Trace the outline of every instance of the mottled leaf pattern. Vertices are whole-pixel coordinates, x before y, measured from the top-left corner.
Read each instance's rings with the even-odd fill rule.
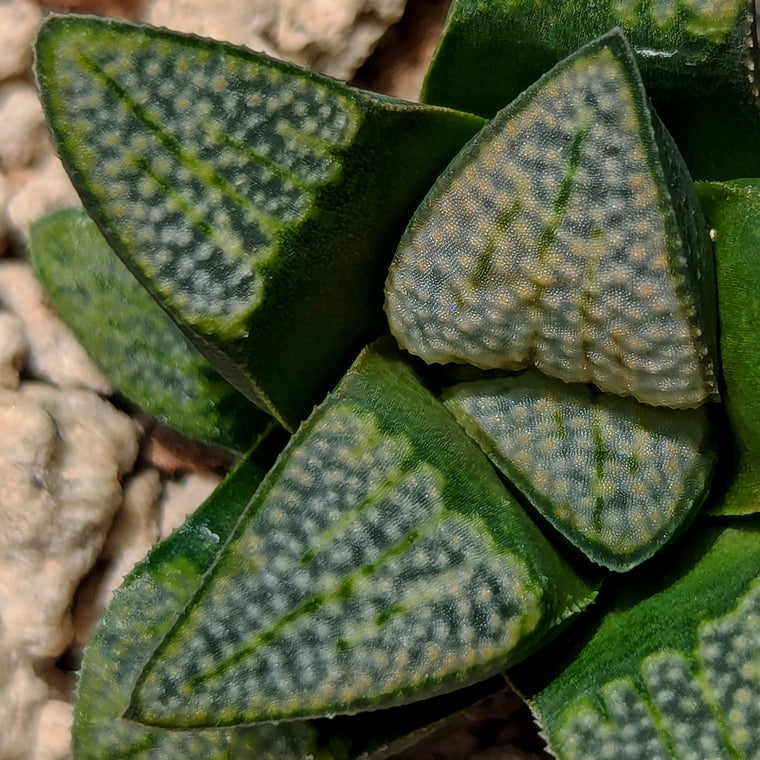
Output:
[[[693,530],[688,542],[682,542],[679,550],[638,573],[634,572],[616,595],[616,601],[608,600],[583,630],[576,630],[574,642],[562,641],[542,655],[542,663],[528,661],[509,676],[526,694],[557,759],[578,760],[589,758],[658,758],[662,760],[703,760],[708,757],[753,760],[760,757],[760,588],[760,533],[755,519],[742,526]]]
[[[699,208],[693,187],[662,132],[652,121],[631,53],[621,35],[614,33],[582,49],[501,112],[459,155],[434,186],[408,226],[392,264],[386,288],[386,309],[392,331],[402,346],[427,361],[468,363],[483,368],[517,369],[531,366],[567,382],[591,382],[603,390],[657,405],[691,407],[718,396],[712,356],[714,314],[702,280],[711,270],[706,228],[699,229]]]
[[[244,49],[155,29],[88,17],[50,17],[38,35],[36,72],[46,113],[60,154],[84,202],[111,245],[226,378],[291,430],[337,381],[365,343],[382,332],[381,290],[393,244],[416,203],[451,157],[484,122],[478,117],[377,96]]]
[[[434,694],[492,674],[536,645],[549,631],[585,605],[594,593],[566,566],[507,493],[486,460],[451,417],[398,359],[372,350],[363,353],[332,396],[297,434],[255,495],[252,520],[246,521],[176,626],[166,636],[143,673],[133,695],[130,716],[145,723],[179,727],[225,725],[352,712],[364,707],[380,708]]]
[[[706,496],[716,458],[706,409],[678,410],[652,407],[611,395],[597,392],[591,386],[573,385],[546,378],[534,370],[518,376],[460,384],[448,390],[445,403],[497,466],[547,520],[595,562],[618,571],[626,571],[659,551],[697,510]]]

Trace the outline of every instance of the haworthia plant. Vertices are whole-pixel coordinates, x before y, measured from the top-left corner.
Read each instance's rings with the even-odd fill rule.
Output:
[[[400,359],[381,346],[364,351],[329,398],[299,430],[255,494],[250,512],[182,615],[154,651],[135,688],[127,717],[151,725],[186,728],[231,725],[353,712],[369,706],[379,708],[442,692],[491,675],[527,654],[589,603],[595,593],[556,553],[501,484],[482,453]]]
[[[716,398],[714,277],[709,243],[693,185],[672,142],[648,106],[631,51],[621,33],[613,32],[585,47],[552,70],[501,112],[472,140],[437,181],[410,222],[391,265],[386,290],[386,309],[391,329],[401,346],[429,362],[461,362],[484,368],[516,369],[531,366],[567,382],[591,382],[604,390],[656,405],[691,407]]]
[[[341,375],[363,344],[382,331],[381,285],[398,232],[429,185],[459,147],[484,123],[479,117],[378,96],[243,49],[149,28],[92,18],[53,16],[41,27],[36,46],[36,75],[57,149],[81,197],[115,251],[233,385],[292,430]]]
[[[760,175],[760,155],[756,149],[760,131],[756,69],[758,65],[756,9],[753,0],[566,0],[555,2],[537,0],[454,0],[423,89],[422,100],[491,116],[567,55],[617,25],[628,34],[649,92],[657,110],[674,137],[693,174],[699,179],[722,179]]]
[[[147,760],[181,758],[188,760],[298,760],[307,756],[319,760],[346,760],[383,755],[426,733],[442,719],[504,686],[501,679],[486,681],[452,695],[419,703],[414,709],[340,719],[221,729],[183,731],[158,729],[123,719],[134,681],[152,653],[155,640],[163,634],[182,611],[202,577],[221,552],[240,517],[250,512],[251,492],[262,479],[278,447],[278,438],[268,437],[240,462],[219,489],[197,510],[179,530],[157,547],[127,578],[109,606],[104,619],[86,653],[81,672],[75,721],[73,751],[78,760]]]
[[[663,760],[751,760],[760,750],[760,526],[755,518],[742,527],[706,528],[692,532],[676,551],[633,574],[587,618],[585,627],[510,673],[510,679],[527,698],[555,757],[561,760],[656,758]]]
[[[447,390],[445,403],[490,458],[539,513],[593,561],[617,571],[626,571],[657,553],[692,518],[706,496],[716,457],[706,408],[685,410],[656,408],[597,391],[589,385],[570,385],[548,378],[533,370],[513,377],[463,383]]]
[[[736,760],[756,754],[758,640],[754,634],[758,545],[754,517],[718,530],[700,520],[659,558],[650,556],[683,530],[706,494],[713,464],[708,420],[726,437],[708,501],[715,513],[743,514],[757,509],[753,362],[753,266],[741,247],[753,245],[751,185],[702,188],[720,260],[718,274],[725,378],[716,357],[714,275],[705,224],[679,154],[649,105],[632,53],[620,31],[608,33],[560,64],[481,130],[482,118],[367,94],[259,55],[208,41],[92,18],[54,17],[43,25],[37,45],[37,76],[57,146],[94,220],[118,254],[217,369],[285,425],[294,429],[382,324],[382,282],[394,247],[402,237],[388,281],[386,308],[398,340],[431,362],[464,361],[460,374],[481,374],[473,367],[529,368],[520,375],[451,389],[440,400],[434,392],[450,374],[398,353],[390,337],[364,350],[334,390],[302,424],[270,469],[268,440],[239,467],[197,515],[139,566],[116,597],[85,656],[74,733],[76,760],[272,757],[347,760],[385,754],[494,688],[499,681],[468,687],[506,667],[534,708],[558,757],[689,758],[693,747]],[[634,29],[635,52],[643,62],[638,30],[667,29],[676,62],[710,50],[731,56],[745,16],[733,0],[678,3],[615,2],[610,9]],[[455,30],[469,7],[473,24],[488,13],[498,34],[506,11],[539,19],[591,9],[567,29],[586,29],[604,5],[464,0],[455,6],[427,86],[456,59]],[[532,521],[517,500],[530,501],[594,559],[618,570],[648,560],[626,577],[595,571],[541,520]],[[69,251],[65,233],[44,235],[41,266],[63,293],[74,291],[48,253]],[[81,276],[79,303],[59,301],[64,312],[100,301],[103,284]],[[538,47],[517,46],[511,62],[551,68]],[[730,427],[710,405],[726,381]],[[524,493],[512,496],[476,440]],[[599,611],[572,621],[594,597],[604,574]],[[575,491],[572,505],[561,503],[565,479]],[[188,368],[184,379],[197,391],[203,378]],[[235,428],[222,408],[219,430]],[[437,182],[446,162],[475,134]]]
[[[255,407],[217,373],[112,252],[95,225],[82,209],[67,209],[47,216],[33,225],[30,235],[30,248],[36,270],[53,305],[62,313],[70,315],[68,322],[78,339],[113,385],[130,400],[161,421],[186,435],[212,444],[239,451],[248,449],[259,434],[274,423],[271,417]]]

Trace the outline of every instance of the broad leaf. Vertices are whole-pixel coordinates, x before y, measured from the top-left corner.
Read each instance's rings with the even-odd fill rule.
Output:
[[[446,405],[494,463],[549,522],[593,561],[616,571],[626,571],[652,556],[685,527],[705,498],[716,459],[707,408],[684,410],[657,408],[596,391],[593,387],[551,380],[532,370],[518,376],[460,384],[446,391]]]
[[[739,527],[707,528],[691,532],[679,545],[679,550],[640,568],[615,587],[594,612],[567,636],[508,675],[526,697],[555,756],[561,760],[644,758],[663,760],[722,758],[734,760],[757,758],[760,740],[760,525],[750,518]]]
[[[383,331],[381,291],[392,249],[410,213],[451,157],[484,122],[479,117],[404,102],[349,88],[344,84],[240,48],[159,30],[90,17],[53,16],[44,23],[37,38],[36,72],[43,102],[59,153],[83,201],[110,244],[226,378],[292,430],[335,383],[368,339]]]
[[[760,175],[760,153],[756,150],[760,129],[756,80],[757,52],[755,8],[745,0],[565,0],[454,0],[423,88],[423,101],[491,116],[567,55],[615,26],[622,27],[630,39],[648,91],[657,110],[676,141],[695,177],[702,179],[722,179]]]
[[[386,287],[386,310],[392,331],[402,347],[430,362],[460,362],[483,368],[518,369],[531,366],[567,382],[591,382],[603,390],[657,405],[688,408],[716,398],[714,282],[709,242],[694,188],[675,148],[648,105],[630,49],[621,34],[611,32],[565,60],[501,112],[463,149],[430,191],[407,228],[392,263]]]
[[[250,511],[190,604],[156,649],[134,688],[128,718],[148,724],[177,728],[235,725],[355,712],[364,708],[383,708],[445,692],[489,676],[531,652],[589,602],[595,593],[559,556],[506,491],[482,453],[440,403],[424,389],[408,367],[386,347],[365,351],[337,388],[293,438],[256,493]]]
[[[100,369],[123,395],[162,422],[191,437],[243,452],[266,427],[275,424],[271,417],[255,407],[216,372],[124,266],[109,247],[95,225],[81,209],[69,209],[49,214],[32,226],[30,245],[33,262],[50,300]]]
[[[301,760],[306,756],[321,760],[347,760],[382,753],[419,737],[445,717],[504,686],[501,678],[444,697],[419,703],[414,709],[324,721],[300,722],[225,729],[182,731],[150,728],[122,719],[134,681],[155,647],[156,641],[179,615],[208,568],[212,565],[241,515],[250,504],[250,496],[269,465],[275,442],[268,440],[242,461],[215,493],[174,534],[163,542],[130,574],[116,594],[84,655],[73,735],[73,748],[77,760],[205,760]]]

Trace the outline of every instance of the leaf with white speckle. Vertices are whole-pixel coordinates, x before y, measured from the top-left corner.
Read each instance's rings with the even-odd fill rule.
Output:
[[[446,390],[445,403],[506,477],[522,492],[538,512],[593,561],[616,571],[626,571],[652,556],[685,527],[706,496],[717,457],[706,407],[685,410],[650,407],[631,399],[598,392],[591,386],[565,383],[545,377],[533,369],[517,376],[463,383]]]
[[[562,636],[556,643],[511,671],[508,678],[526,697],[557,760],[652,758],[663,760],[701,760],[710,759],[755,760],[760,757],[760,528],[755,518],[720,526],[702,525],[681,541],[678,549],[635,570],[617,585],[614,596],[609,596],[573,630],[572,638]]]
[[[218,369],[235,386],[291,430],[324,397],[366,342],[383,331],[381,290],[394,244],[415,205],[455,152],[484,124],[479,117],[374,95],[245,49],[156,29],[90,17],[52,16],[43,24],[36,42],[36,73],[46,114],[60,155],[84,203],[113,248]]]
[[[529,653],[591,600],[595,591],[562,560],[504,488],[485,457],[444,408],[393,353],[380,348],[365,350],[339,386],[293,438],[256,493],[251,512],[176,625],[163,638],[136,684],[128,716],[149,725],[185,728],[311,717],[386,707],[443,693],[489,676]]]
[[[76,760],[289,760],[302,760],[306,756],[319,760],[366,760],[376,752],[425,734],[437,722],[504,687],[501,677],[402,711],[329,720],[191,731],[162,730],[122,719],[135,678],[155,647],[156,639],[162,635],[181,612],[202,577],[215,560],[241,515],[249,508],[251,494],[269,466],[278,446],[273,436],[263,442],[258,450],[247,455],[213,495],[173,534],[160,544],[130,573],[114,597],[85,652],[79,683],[73,735],[73,749]]]
[[[714,281],[709,240],[693,186],[674,146],[649,107],[630,49],[620,31],[608,34],[566,59],[506,108],[466,146],[432,188],[406,229],[393,261],[386,286],[386,310],[392,331],[402,346],[430,363],[464,362],[482,368],[520,369],[532,366],[563,381],[595,383],[600,389],[655,405],[693,407],[716,398]]]

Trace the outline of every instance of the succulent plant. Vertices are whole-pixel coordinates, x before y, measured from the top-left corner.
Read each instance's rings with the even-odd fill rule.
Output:
[[[160,30],[90,17],[53,16],[41,27],[36,46],[38,84],[57,149],[87,209],[58,212],[36,223],[31,238],[32,257],[52,300],[120,392],[173,428],[239,454],[238,464],[208,501],[131,573],[115,596],[84,655],[74,730],[75,758],[352,758],[386,756],[508,682],[525,697],[557,758],[753,758],[760,752],[760,579],[758,354],[760,180],[731,180],[756,165],[736,147],[759,135],[750,72],[752,14],[742,1],[565,3],[460,0],[453,5],[419,105],[373,94],[243,49]]]

